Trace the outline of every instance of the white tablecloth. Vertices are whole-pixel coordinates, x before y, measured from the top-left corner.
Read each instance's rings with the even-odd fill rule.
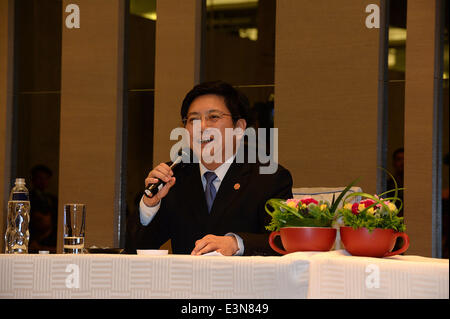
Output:
[[[398,256],[386,258],[351,257],[344,249],[322,253],[314,252],[299,252],[280,257],[196,257],[184,255],[151,256],[94,254],[86,255],[0,255],[0,298],[222,298],[268,298],[422,298],[449,298],[449,261],[415,256]],[[78,271],[78,282],[75,277]]]
[[[383,298],[394,299],[434,299],[449,298],[449,260],[403,255],[384,258],[372,258],[351,256],[346,250],[338,250],[322,253],[311,253],[307,255],[303,253],[293,253],[291,258],[298,258],[310,261],[310,276],[308,294],[308,298],[320,299],[329,298],[354,299],[379,299]]]
[[[309,261],[288,256],[284,257],[233,257],[173,255],[159,256],[91,254],[81,255],[4,255],[0,256],[0,298],[165,298],[300,298],[307,298]],[[80,288],[75,288],[77,281]],[[75,278],[78,271],[78,282]]]

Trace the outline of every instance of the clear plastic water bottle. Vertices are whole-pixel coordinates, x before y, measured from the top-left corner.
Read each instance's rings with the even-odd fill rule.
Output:
[[[11,189],[8,205],[7,227],[5,235],[5,253],[28,253],[29,232],[30,210],[29,192],[25,185],[25,179],[21,178],[17,178],[15,182],[15,186]]]

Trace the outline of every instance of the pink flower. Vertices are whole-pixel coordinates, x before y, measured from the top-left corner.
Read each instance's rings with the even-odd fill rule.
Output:
[[[360,203],[364,205],[366,208],[376,203],[377,202],[371,199],[367,199],[360,202]]]
[[[316,199],[310,198],[304,198],[306,199],[301,199],[302,204],[309,205],[310,203],[314,203],[314,204],[318,205],[318,201],[314,200]]]

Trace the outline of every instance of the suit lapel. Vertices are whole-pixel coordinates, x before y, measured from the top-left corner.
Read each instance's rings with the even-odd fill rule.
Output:
[[[207,210],[207,206],[200,174],[199,164],[194,164],[191,168],[188,177],[186,181],[187,184],[183,188],[188,196],[187,202],[190,208],[190,210],[193,216],[200,221],[203,219],[208,218],[209,214]]]
[[[249,180],[250,174],[250,169],[249,164],[233,162],[225,176],[216,195],[210,214],[210,221],[209,225],[211,226],[218,222],[227,211],[230,206],[238,200],[241,196],[242,191],[246,186]]]

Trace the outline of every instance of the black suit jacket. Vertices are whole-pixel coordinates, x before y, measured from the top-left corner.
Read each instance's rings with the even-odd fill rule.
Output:
[[[174,254],[190,254],[195,245],[195,241],[209,234],[220,236],[230,232],[236,233],[243,239],[244,249],[244,255],[275,255],[268,243],[269,232],[264,228],[270,223],[270,217],[264,209],[266,201],[271,198],[292,198],[292,177],[288,170],[279,165],[275,174],[259,174],[260,164],[239,163],[235,161],[230,166],[218,190],[210,214],[208,212],[198,164],[184,164],[173,171],[177,181],[165,198],[162,199],[160,209],[148,226],[143,226],[136,217],[137,226],[135,231],[136,249],[157,249],[170,238]]]

